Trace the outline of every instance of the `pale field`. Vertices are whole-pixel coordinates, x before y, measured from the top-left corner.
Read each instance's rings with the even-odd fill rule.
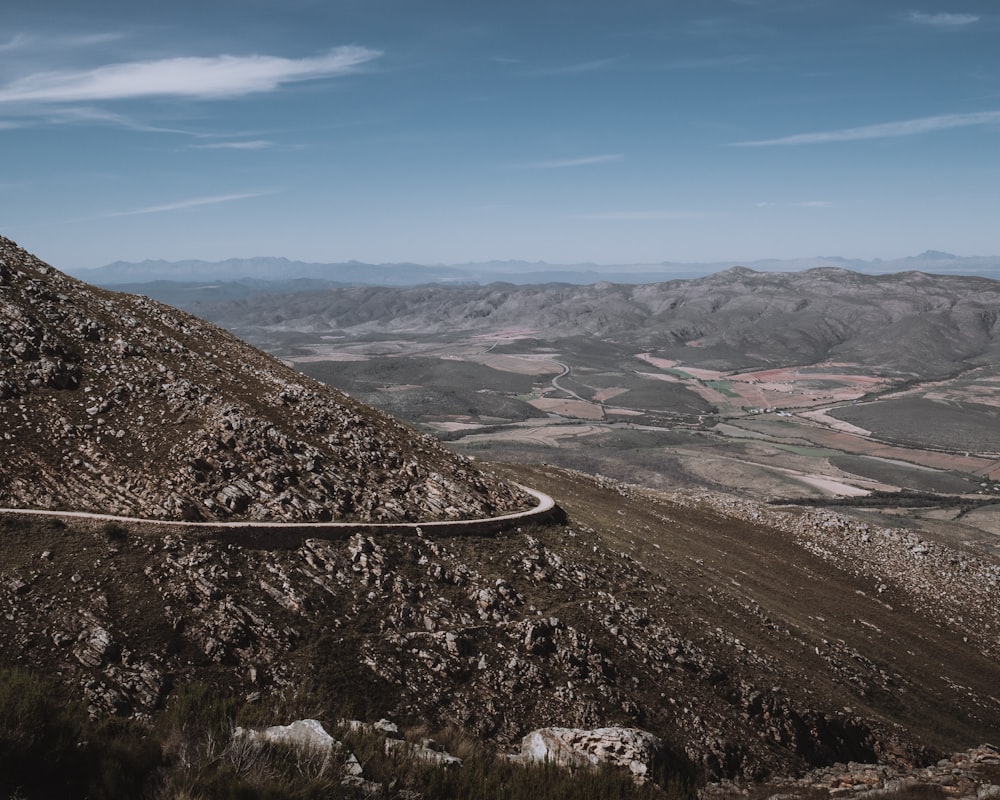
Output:
[[[487,366],[495,370],[525,375],[539,376],[549,374],[557,374],[562,372],[562,367],[550,358],[545,356],[499,354],[487,353],[479,353],[466,356],[465,360]]]
[[[830,494],[848,497],[866,496],[871,492],[867,489],[863,488],[839,481],[833,479],[823,475],[807,474],[797,475],[798,480],[808,485]]]
[[[530,405],[540,410],[570,418],[599,420],[604,418],[604,410],[600,405],[581,400],[540,397],[528,401]]]
[[[563,440],[574,440],[586,437],[605,435],[608,429],[604,426],[584,424],[549,423],[540,425],[522,425],[508,427],[501,431],[481,434],[473,434],[462,438],[462,443],[483,444],[491,442],[513,442],[557,448]]]
[[[819,409],[816,410],[797,412],[796,417],[809,419],[815,423],[827,428],[842,432],[864,437],[872,436],[871,431],[833,417],[828,414],[829,409]]]
[[[607,387],[596,392],[593,399],[598,403],[603,403],[628,391],[628,389],[623,387]]]
[[[470,341],[472,341],[494,345],[498,343],[508,343],[526,338],[531,338],[541,332],[540,329],[536,329],[524,327],[513,327],[482,334],[478,334],[470,336]]]
[[[452,421],[450,422],[428,422],[424,424],[428,427],[439,432],[452,432],[468,430],[470,431],[482,429],[483,425],[470,422],[464,422]]]
[[[371,356],[355,353],[347,352],[339,350],[329,350],[322,353],[318,353],[311,355],[287,356],[283,358],[284,361],[292,364],[299,363],[305,363],[329,361],[336,362],[358,362],[370,360]],[[319,350],[319,348],[314,348],[314,350]]]
[[[672,383],[687,383],[689,382],[672,373],[666,373],[636,372],[637,375],[646,379]]]
[[[642,353],[637,354],[637,358],[661,369],[670,369],[678,366],[679,362],[673,360],[656,357],[649,353]]]
[[[395,385],[379,387],[376,391],[385,392],[390,392],[388,393],[405,391],[422,388],[421,386],[414,384],[399,384]]]
[[[605,406],[604,411],[606,415],[631,416],[643,416],[645,412],[633,409],[611,407]]]

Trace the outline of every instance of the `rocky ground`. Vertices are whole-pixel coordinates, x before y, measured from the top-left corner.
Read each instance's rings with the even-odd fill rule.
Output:
[[[210,532],[164,536],[149,527],[31,521],[9,517],[1,523],[5,557],[0,584],[0,629],[4,661],[38,665],[84,695],[96,714],[153,714],[177,687],[195,680],[238,691],[253,704],[298,692],[313,719],[392,719],[404,724],[452,725],[503,752],[514,752],[526,732],[548,726],[593,730],[610,726],[637,727],[662,739],[670,768],[702,779],[771,780],[837,764],[876,763],[895,776],[1000,737],[1000,667],[996,655],[997,566],[932,542],[914,543],[907,532],[868,529],[828,512],[792,513],[703,493],[662,494],[540,466],[511,474],[561,497],[569,522],[491,536],[355,535],[339,540],[308,538],[279,550],[248,546]]]
[[[139,296],[116,294],[85,285],[42,263],[7,240],[0,237],[0,416],[5,461],[0,472],[0,507],[49,508],[154,518],[196,520],[233,519],[301,521],[331,520],[400,521],[485,517],[529,507],[530,501],[519,492],[401,424],[303,376],[208,323]]]

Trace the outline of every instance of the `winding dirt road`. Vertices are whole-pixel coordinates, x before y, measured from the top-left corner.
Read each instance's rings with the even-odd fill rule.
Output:
[[[521,522],[547,520],[558,508],[552,496],[519,484],[514,484],[537,500],[537,505],[529,510],[494,517],[466,520],[456,520],[417,522],[288,522],[258,521],[200,521],[192,522],[80,512],[36,509],[0,508],[0,514],[82,519],[119,523],[152,525],[176,528],[229,529],[249,529],[303,532],[310,532],[321,537],[325,533],[342,534],[361,532],[447,531],[460,529],[469,533],[484,533],[502,530]]]

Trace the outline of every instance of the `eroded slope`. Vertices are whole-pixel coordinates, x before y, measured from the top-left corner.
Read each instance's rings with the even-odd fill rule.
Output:
[[[1000,568],[994,563],[897,531],[860,526],[826,512],[797,515],[705,493],[657,494],[546,467],[519,468],[516,476],[564,498],[569,523],[514,531],[497,537],[358,535],[339,541],[310,539],[284,549],[259,549],[204,535],[158,536],[148,528],[61,527],[18,519],[0,520],[6,562],[0,581],[0,634],[5,658],[33,664],[83,690],[96,710],[125,712],[156,709],[176,686],[194,680],[238,690],[273,706],[284,692],[297,692],[317,719],[386,717],[410,724],[453,725],[504,751],[537,726],[639,726],[667,739],[678,762],[701,776],[764,777],[849,760],[909,765],[998,738],[1000,668],[995,651],[1000,620]]]
[[[0,427],[4,456],[0,469],[0,506],[61,509],[172,519],[375,520],[419,520],[483,517],[527,507],[522,494],[397,422],[299,374],[212,325],[142,297],[99,290],[68,277],[0,237]]]

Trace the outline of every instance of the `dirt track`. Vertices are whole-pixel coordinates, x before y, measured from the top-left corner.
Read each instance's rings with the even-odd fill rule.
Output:
[[[419,531],[438,532],[461,530],[466,533],[490,533],[505,529],[519,523],[547,521],[557,510],[555,499],[545,493],[517,484],[520,488],[538,501],[536,506],[525,511],[489,518],[466,520],[451,520],[403,523],[327,522],[212,521],[190,522],[66,511],[34,509],[0,508],[0,514],[23,515],[93,520],[114,523],[153,525],[163,528],[180,529],[224,530],[228,532],[246,530],[261,532],[279,531],[295,534],[304,533],[317,538],[325,538],[323,534],[334,534],[336,539],[349,534],[375,532],[414,533]]]

